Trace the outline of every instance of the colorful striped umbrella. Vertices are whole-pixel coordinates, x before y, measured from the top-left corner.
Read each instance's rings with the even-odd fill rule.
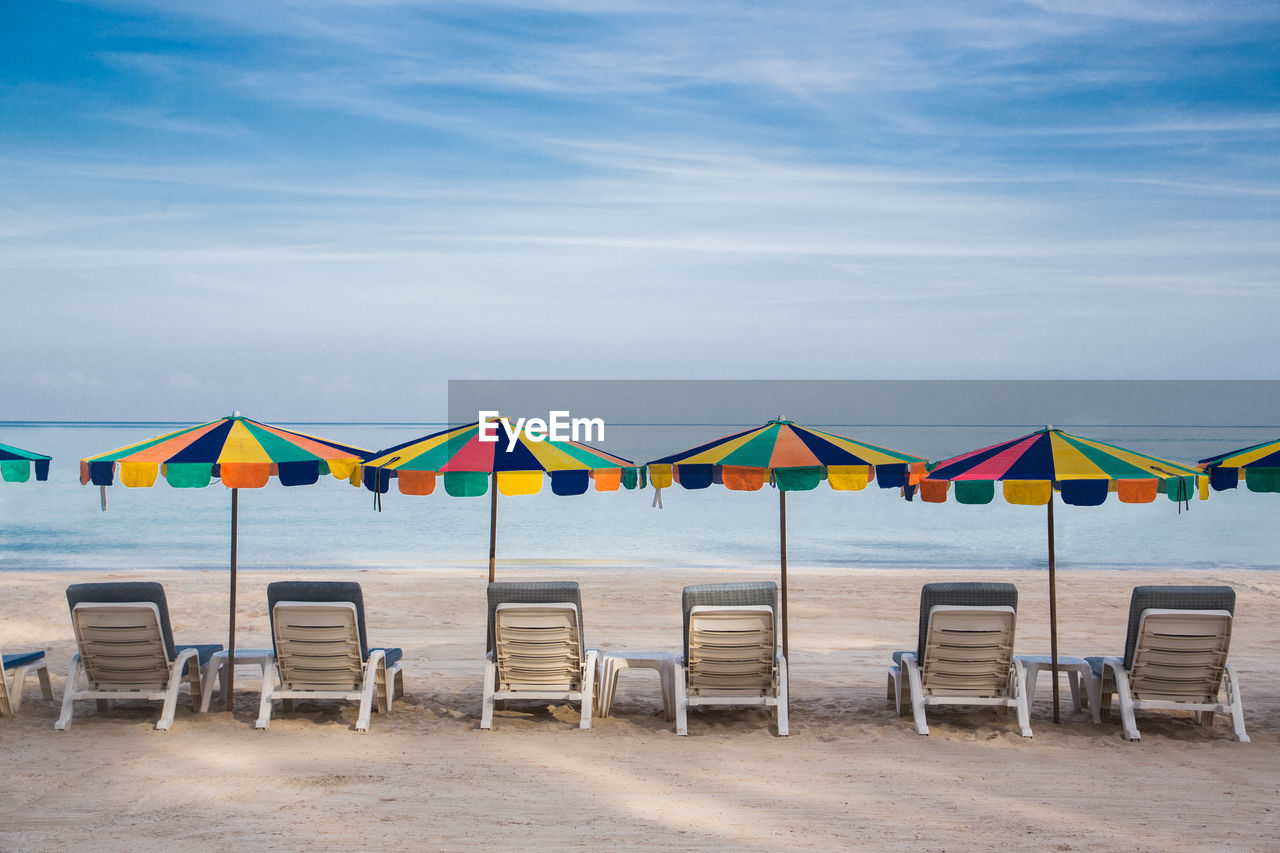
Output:
[[[957,503],[984,504],[993,501],[995,481],[1002,481],[1005,500],[1011,504],[1047,505],[1049,587],[1054,720],[1060,723],[1058,671],[1053,493],[1057,490],[1063,503],[1081,506],[1101,505],[1113,491],[1122,503],[1150,503],[1163,491],[1172,501],[1187,502],[1196,490],[1202,500],[1207,498],[1207,480],[1196,468],[1046,427],[1025,436],[927,465],[912,472],[912,485],[918,485],[923,502],[944,503],[949,489],[954,482]]]
[[[51,457],[41,454],[6,445],[0,443],[0,476],[6,482],[27,482],[30,478],[33,461],[37,481],[47,481],[48,473]]]
[[[238,504],[238,489],[264,487],[273,475],[285,487],[315,484],[322,473],[358,482],[359,463],[368,451],[250,420],[236,412],[233,416],[173,432],[81,460],[81,483],[101,486],[102,510],[106,510],[106,487],[114,484],[116,471],[125,487],[151,487],[161,473],[174,488],[196,488],[208,486],[214,478],[231,490],[230,605],[228,652],[234,662],[235,640]],[[228,712],[232,709],[232,692],[229,679],[226,699]]]
[[[1208,476],[1213,489],[1218,491],[1237,488],[1242,470],[1249,490],[1255,492],[1280,492],[1280,439],[1271,441],[1200,460],[1199,465]]]
[[[906,486],[909,464],[925,462],[922,458],[805,427],[780,418],[761,426],[715,440],[694,448],[649,462],[647,466],[651,483],[658,490],[676,483],[687,489],[703,489],[717,482],[734,491],[757,491],[767,482],[777,488],[779,496],[781,593],[784,656],[789,655],[787,619],[787,587],[786,492],[812,490],[824,479],[834,491],[854,491],[864,489],[874,479],[882,489]],[[655,504],[661,506],[660,493],[655,496]]]
[[[513,442],[509,421],[503,418],[485,422],[484,436],[479,422],[438,432],[383,450],[366,460],[363,466],[364,486],[379,496],[389,490],[390,480],[396,478],[401,494],[426,495],[433,493],[438,478],[442,479],[446,494],[459,497],[483,496],[487,491],[491,494],[489,581],[493,583],[495,566],[497,496],[539,493],[548,475],[555,495],[575,495],[585,493],[593,481],[597,491],[643,488],[642,473],[635,463],[575,441],[533,440],[521,429]]]

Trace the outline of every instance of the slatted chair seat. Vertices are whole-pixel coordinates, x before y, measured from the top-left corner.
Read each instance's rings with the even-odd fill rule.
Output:
[[[66,591],[77,644],[66,683],[61,714],[54,728],[64,730],[71,726],[75,700],[94,698],[102,711],[115,699],[164,700],[156,729],[167,730],[173,724],[180,687],[185,683],[190,687],[193,709],[199,711],[201,679],[208,676],[208,666],[213,654],[223,648],[218,644],[182,645],[174,643],[164,590],[159,583],[133,582],[71,584]]]
[[[1135,712],[1139,710],[1189,710],[1204,726],[1212,726],[1215,714],[1230,715],[1235,741],[1247,742],[1238,678],[1228,660],[1235,600],[1234,589],[1226,586],[1141,586],[1133,589],[1124,657],[1086,657],[1101,686],[1101,711],[1109,710],[1114,695],[1120,706],[1123,736],[1132,742],[1140,739]]]
[[[1028,703],[1022,689],[1025,682],[1022,662],[1016,660],[1013,653],[1016,622],[1017,590],[1012,584],[963,582],[927,584],[922,587],[917,651],[895,652],[887,675],[888,695],[900,716],[910,704],[917,733],[928,735],[926,707],[942,705],[985,706],[1016,710],[1020,734],[1031,738]]]
[[[509,700],[562,701],[578,702],[580,706],[580,729],[590,729],[594,702],[598,651],[584,648],[580,588],[573,582],[495,582],[488,585],[488,648],[484,666],[481,729],[491,730],[496,702]]]
[[[285,581],[268,585],[268,606],[272,629],[274,666],[265,667],[256,728],[269,728],[274,701],[281,700],[287,703],[295,699],[332,699],[359,702],[355,730],[367,733],[373,709],[389,714],[397,697],[404,694],[401,649],[370,647],[367,641],[362,591],[358,583],[334,581]]]
[[[676,730],[678,735],[687,735],[688,706],[708,705],[774,708],[778,736],[788,736],[789,730],[787,664],[777,645],[777,586],[770,582],[690,585],[683,590],[684,650],[676,685]]]

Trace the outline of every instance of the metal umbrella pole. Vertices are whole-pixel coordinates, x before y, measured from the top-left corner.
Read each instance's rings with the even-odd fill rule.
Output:
[[[233,688],[235,665],[237,566],[238,499],[238,488],[232,488],[231,493],[231,539],[230,562],[230,590],[228,658],[226,668],[226,710],[230,713],[233,709]]]

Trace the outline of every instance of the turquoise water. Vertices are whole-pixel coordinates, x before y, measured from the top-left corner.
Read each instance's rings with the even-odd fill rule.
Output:
[[[0,483],[0,570],[77,569],[224,568],[228,563],[231,492],[216,483],[207,489],[176,490],[161,482],[149,489],[108,488],[109,510],[100,511],[98,488],[78,485],[78,460],[186,424],[95,424],[11,425],[0,426],[0,441],[53,455],[49,482]],[[557,497],[550,493],[499,499],[498,556],[507,565],[572,563],[576,566],[776,566],[778,555],[778,502],[775,490],[739,494],[715,486],[705,490],[664,489],[664,510],[651,508],[652,490]],[[487,562],[489,499],[389,494],[375,513],[371,492],[325,477],[315,486],[240,491],[239,563],[242,569],[469,566]],[[787,495],[789,560],[793,566],[949,568],[1036,568],[1047,564],[1045,508],[1006,505],[999,497],[987,506],[909,503],[873,485],[864,491],[836,493],[826,488]],[[1213,493],[1182,512],[1164,496],[1147,505],[1123,505],[1113,499],[1099,507],[1055,506],[1058,568],[1280,568],[1280,496],[1239,490]],[[1277,437],[1280,427],[1133,427],[1060,425],[1069,431],[1183,462]],[[1037,425],[1003,427],[828,425],[825,429],[938,459],[1028,432]],[[642,462],[735,431],[733,426],[610,425],[607,450]],[[369,449],[379,449],[440,429],[434,425],[338,424],[284,425]]]

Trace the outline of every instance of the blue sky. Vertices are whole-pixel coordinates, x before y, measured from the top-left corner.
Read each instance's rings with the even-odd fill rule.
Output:
[[[207,419],[237,408],[263,420],[417,420],[441,417],[447,378],[1276,378],[1280,336],[1280,15],[1275,3],[1154,2],[898,3],[597,3],[237,2],[43,2],[0,5],[0,283],[5,299],[0,419]]]

